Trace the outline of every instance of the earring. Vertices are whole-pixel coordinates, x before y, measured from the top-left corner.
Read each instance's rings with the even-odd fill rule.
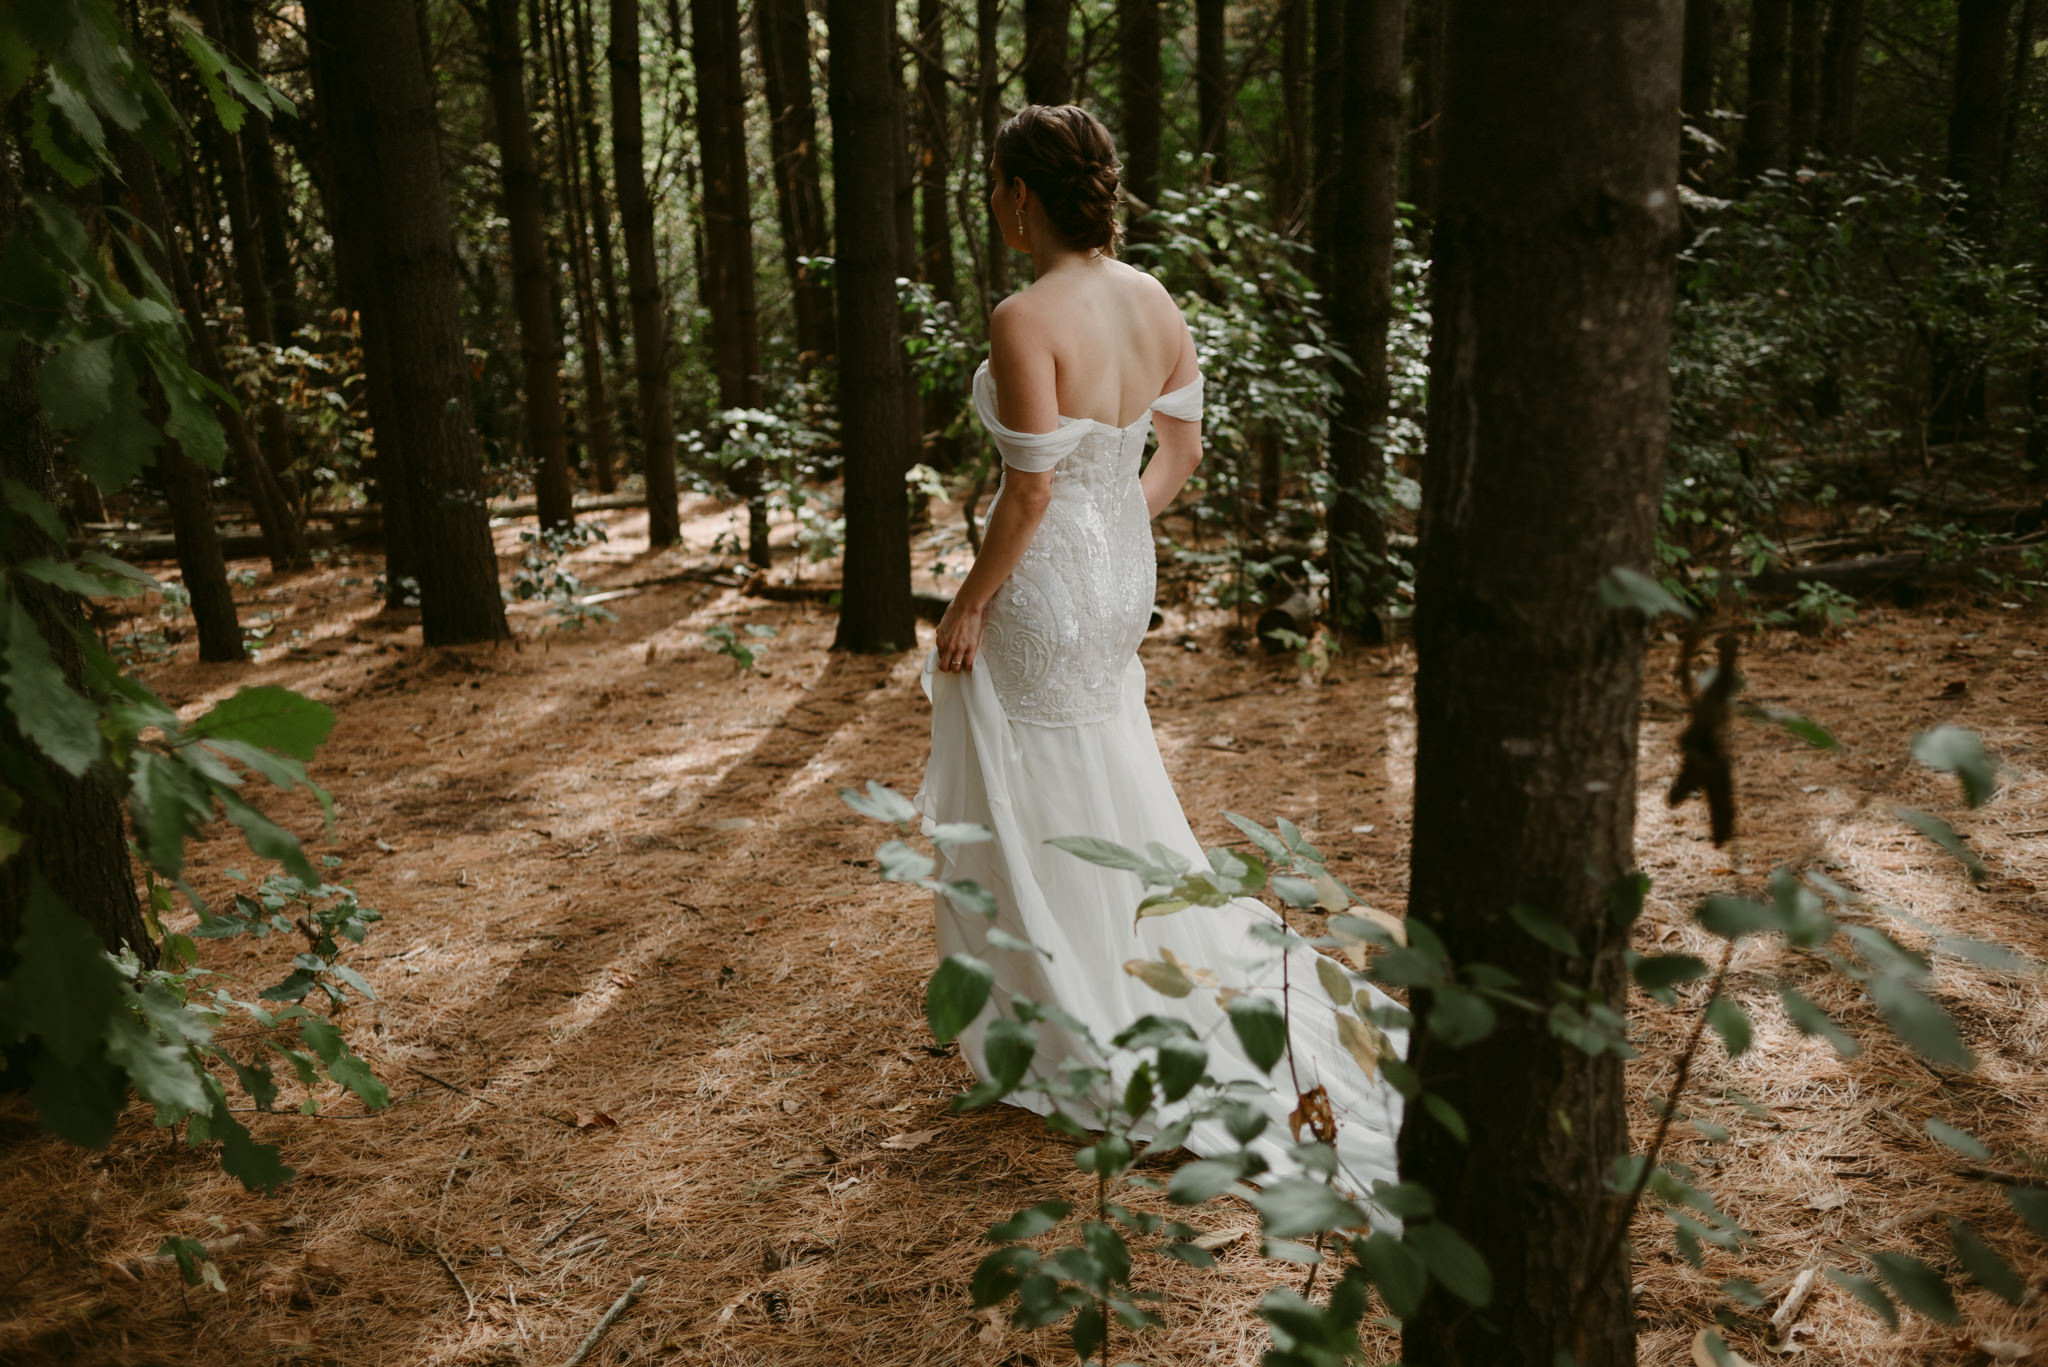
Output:
[[[1023,212],[1021,208],[1017,211],[1017,230],[1020,237],[1025,236],[1025,225]]]

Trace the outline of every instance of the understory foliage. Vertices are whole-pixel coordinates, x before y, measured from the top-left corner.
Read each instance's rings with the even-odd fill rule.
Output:
[[[270,1189],[291,1176],[276,1147],[256,1142],[228,1102],[230,1084],[268,1111],[282,1094],[271,1065],[281,1058],[304,1092],[300,1110],[319,1109],[318,1091],[332,1082],[374,1108],[388,1096],[341,1031],[347,1008],[371,991],[343,958],[379,917],[315,865],[297,839],[251,801],[249,779],[259,776],[281,791],[307,788],[331,816],[332,802],[304,768],[334,723],[330,708],[281,687],[243,687],[189,721],[119,666],[69,596],[131,596],[164,587],[133,567],[99,553],[61,554],[67,535],[56,508],[38,491],[10,478],[0,486],[0,861],[34,859],[21,811],[52,800],[38,758],[66,776],[103,781],[125,805],[149,886],[145,920],[153,944],[108,952],[82,909],[65,906],[47,881],[31,876],[18,937],[0,971],[0,1088],[25,1089],[45,1129],[83,1147],[104,1147],[133,1095],[151,1104],[158,1126],[183,1125],[188,1144],[218,1144],[222,1166],[252,1189]],[[187,364],[185,327],[174,300],[135,242],[108,219],[83,215],[62,195],[27,192],[0,243],[0,379],[31,372],[65,460],[109,493],[143,468],[167,440],[208,469],[219,469],[226,450],[214,403],[232,403]],[[135,61],[110,3],[0,7],[0,103],[25,102],[35,151],[72,188],[114,174],[108,139],[133,136],[163,163],[179,155],[187,134],[151,75]],[[185,844],[224,815],[259,860],[282,867],[224,909],[210,908],[188,882]],[[224,130],[282,100],[174,13],[169,21]],[[284,977],[243,1001],[198,965],[198,941],[275,933],[293,945]],[[190,935],[165,928],[181,897],[200,917]],[[113,271],[114,254],[124,255],[142,289],[131,293]],[[228,1018],[254,1028],[237,1031],[244,1053],[216,1032]],[[84,667],[71,675],[54,645],[73,646]],[[145,397],[161,393],[167,415],[159,429]]]
[[[1413,1312],[1431,1282],[1478,1311],[1492,1300],[1490,1271],[1470,1243],[1436,1216],[1433,1193],[1412,1182],[1360,1184],[1341,1168],[1332,1113],[1320,1086],[1299,1096],[1281,1147],[1301,1172],[1272,1181],[1254,1144],[1270,1126],[1258,1092],[1294,1093],[1296,1013],[1334,1012],[1343,1047],[1367,1080],[1379,1080],[1461,1137],[1466,1123],[1445,1098],[1424,1092],[1398,1045],[1412,1023],[1404,1007],[1374,1007],[1366,987],[1431,992],[1428,1027],[1443,1046],[1465,1048],[1493,1033],[1503,1012],[1534,1014],[1565,1047],[1634,1058],[1625,1003],[1570,979],[1527,983],[1496,964],[1454,962],[1427,927],[1360,905],[1298,828],[1225,813],[1245,842],[1208,850],[1205,868],[1155,844],[1143,853],[1083,834],[1051,841],[1069,855],[1136,874],[1146,888],[1132,915],[1255,915],[1251,935],[1278,955],[1290,944],[1318,950],[1314,981],[1254,987],[1168,953],[1123,967],[1160,994],[1161,1006],[1104,1041],[1055,1006],[1013,996],[1007,1016],[990,1006],[995,968],[964,952],[941,961],[927,984],[926,1019],[942,1044],[983,1020],[986,1075],[952,1104],[959,1112],[1029,1095],[1093,1186],[1093,1200],[1038,1202],[997,1223],[967,1293],[976,1308],[1004,1304],[1020,1330],[1066,1323],[1076,1361],[1111,1363],[1116,1335],[1157,1325],[1161,1294],[1141,1285],[1142,1257],[1155,1254],[1206,1267],[1202,1211],[1227,1194],[1258,1212],[1262,1256],[1314,1268],[1308,1294],[1270,1290],[1257,1307],[1271,1333],[1267,1367],[1325,1367],[1368,1360],[1358,1331],[1375,1304],[1396,1320]],[[1896,939],[1894,925],[1933,936],[1934,953],[1997,973],[2039,974],[2042,968],[1998,945],[1950,936],[1904,909],[1874,901],[1813,866],[1777,868],[1756,895],[1715,894],[1694,909],[1696,923],[1726,943],[1718,967],[1686,953],[1627,954],[1632,984],[1651,998],[1694,1014],[1674,1090],[1650,1102],[1664,1119],[1647,1150],[1611,1155],[1611,1234],[1579,1264],[1592,1267],[1627,1254],[1631,1213],[1647,1207],[1667,1220],[1678,1255],[1701,1267],[1711,1251],[1736,1265],[1759,1234],[1731,1218],[1698,1172],[1662,1153],[1672,1124],[1685,1124],[1713,1143],[1733,1142],[1732,1129],[1687,1112],[1684,1077],[1707,1029],[1735,1056],[1749,1049],[1755,1028],[1746,1008],[1723,988],[1736,943],[1757,936],[1783,944],[1772,988],[1790,1025],[1853,1058],[1861,1043],[1808,994],[1815,977],[1841,975],[1867,994],[1890,1031],[1936,1071],[1969,1072],[1977,1062],[1930,991],[1936,961]],[[1967,1221],[1948,1217],[1955,1262],[1940,1267],[1901,1251],[1861,1247],[1826,1274],[1894,1328],[1901,1305],[1943,1323],[1956,1323],[1955,1272],[2017,1306],[2026,1283]],[[850,807],[901,832],[876,851],[882,878],[920,887],[990,921],[989,946],[1004,953],[1047,953],[994,925],[998,906],[988,888],[942,876],[945,851],[993,838],[979,825],[923,823],[938,858],[908,842],[920,818],[902,795],[874,783],[841,794]],[[2001,768],[1973,733],[1947,725],[1913,738],[1913,757],[1956,778],[1968,807],[1995,796]],[[1197,992],[1214,994],[1244,1054],[1272,1077],[1269,1086],[1218,1083],[1209,1071],[1210,1047],[1170,1004]],[[1722,1283],[1726,1304],[1693,1345],[1699,1362],[1734,1362],[1722,1333],[1755,1325],[1743,1316],[1766,1302],[1752,1281],[1733,1275]],[[1051,1023],[1085,1043],[1103,1066],[1065,1060],[1055,1075],[1033,1070],[1039,1026]],[[1939,814],[1901,807],[1894,813],[1981,878],[1982,862]],[[1513,923],[1571,963],[1584,963],[1572,934],[1540,908],[1514,907]],[[2048,1193],[2028,1177],[2001,1184],[2014,1217],[2048,1240]],[[1611,923],[1624,936],[1642,910],[1650,883],[1635,873],[1610,889]],[[1169,1159],[1170,1176],[1152,1177],[1202,1121],[1219,1122],[1235,1148]],[[1747,714],[1830,751],[1838,744],[1826,729],[1793,714],[1754,707]],[[1327,913],[1326,935],[1307,937],[1238,898]],[[1995,1142],[1935,1120],[1932,1136],[1978,1162],[1991,1161]],[[1616,610],[1678,608],[1651,579],[1635,575],[1641,595],[1614,594]],[[1135,1191],[1159,1192],[1189,1214],[1170,1220],[1127,1203]]]

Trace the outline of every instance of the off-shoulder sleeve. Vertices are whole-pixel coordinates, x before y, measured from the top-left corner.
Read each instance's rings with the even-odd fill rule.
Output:
[[[1161,395],[1152,405],[1152,412],[1187,421],[1200,421],[1203,409],[1203,377],[1198,373],[1195,379],[1181,387]]]
[[[998,417],[995,384],[985,360],[976,371],[973,384],[973,400],[977,415],[993,439],[1005,465],[1028,473],[1042,473],[1053,469],[1076,449],[1089,430],[1086,424],[1064,425],[1045,433],[1020,432],[1003,425]]]

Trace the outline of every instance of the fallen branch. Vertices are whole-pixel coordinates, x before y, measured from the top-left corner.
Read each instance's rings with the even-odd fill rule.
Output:
[[[1797,1319],[1819,1274],[1818,1267],[1807,1267],[1799,1273],[1778,1310],[1773,1314],[1770,1323],[1775,1348],[1782,1351],[1788,1343],[1791,1327]]]
[[[580,1367],[604,1335],[637,1300],[647,1284],[647,1277],[639,1276],[620,1296],[585,1337],[563,1367]]]

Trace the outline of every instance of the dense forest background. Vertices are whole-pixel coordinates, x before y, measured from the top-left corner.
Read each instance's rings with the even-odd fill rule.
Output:
[[[2048,22],[2036,0],[1718,0],[1465,6],[1446,0],[197,0],[0,4],[0,1200],[10,1215],[0,1356],[40,1360],[1037,1362],[1084,1360],[1353,1361],[1722,1364],[1808,1348],[1861,1364],[2013,1362],[2047,1349],[2040,816],[2048,481]],[[907,812],[926,745],[916,649],[970,565],[1001,470],[967,400],[993,306],[1031,276],[988,210],[993,132],[1022,104],[1071,101],[1100,115],[1119,145],[1130,262],[1159,276],[1186,313],[1206,374],[1203,465],[1155,526],[1160,576],[1146,700],[1212,869],[1095,850],[1182,901],[1258,894],[1321,949],[1352,1061],[1408,1097],[1394,1231],[1329,1182],[1256,1180],[1240,1154],[1165,1170],[1130,1141],[1187,1050],[1162,1026],[1134,1035],[1147,1084],[1068,1142],[1014,1109],[956,1115],[976,969],[933,958],[913,886],[951,897]],[[1241,1008],[1230,1025],[1271,1073],[1288,1026]],[[1216,983],[1163,958],[1125,966],[1168,998]],[[1297,1146],[1327,1141],[1287,1054]],[[1352,968],[1399,995],[1391,1015],[1352,1002]]]

